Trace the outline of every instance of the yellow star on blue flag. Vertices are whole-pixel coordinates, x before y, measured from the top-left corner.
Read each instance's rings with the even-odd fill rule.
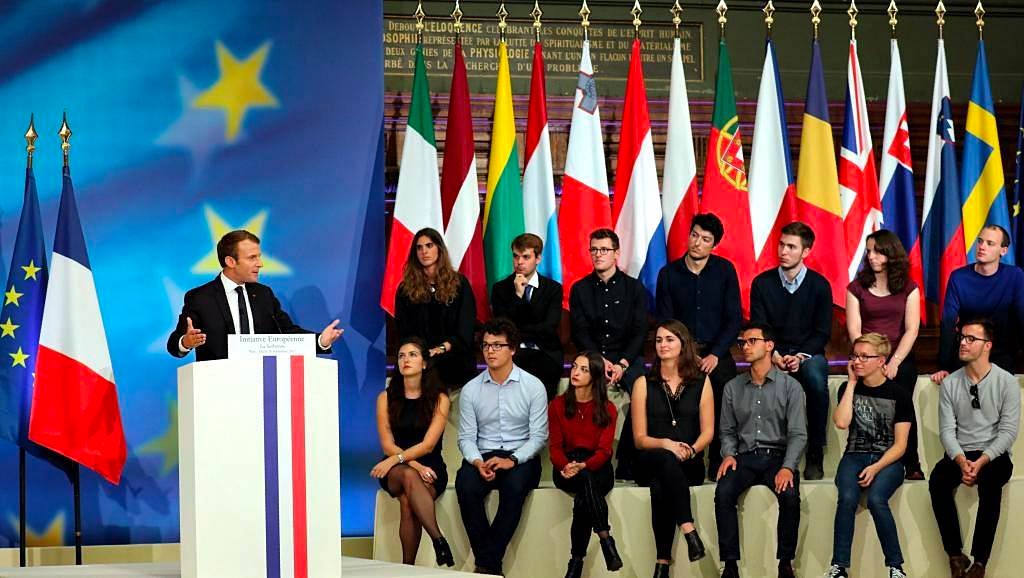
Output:
[[[192,104],[198,108],[222,108],[226,116],[226,140],[230,143],[236,139],[242,127],[244,119],[250,108],[275,108],[279,106],[278,100],[262,83],[260,76],[271,47],[270,41],[265,42],[244,60],[237,59],[219,40],[216,44],[216,53],[220,77],[214,85],[196,97]]]
[[[249,219],[239,227],[230,226],[211,206],[205,206],[204,215],[207,222],[212,243],[212,250],[191,268],[193,274],[219,273],[222,269],[217,256],[216,245],[222,236],[233,230],[240,229],[246,230],[261,238],[268,215],[266,210],[261,211]],[[259,272],[263,275],[290,275],[292,271],[288,265],[263,252],[262,258],[263,266]]]

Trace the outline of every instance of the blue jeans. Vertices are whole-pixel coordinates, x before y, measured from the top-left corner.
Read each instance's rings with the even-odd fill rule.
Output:
[[[862,492],[867,491],[867,506],[872,516],[887,566],[901,566],[904,561],[899,542],[896,524],[890,508],[889,501],[892,495],[903,482],[905,473],[904,466],[898,461],[882,469],[868,488],[861,488],[858,484],[858,476],[863,469],[879,460],[882,453],[845,453],[836,472],[835,483],[838,489],[838,500],[834,528],[834,545],[832,563],[849,569],[854,529],[855,517]]]
[[[805,392],[806,400],[808,440],[808,454],[820,455],[826,444],[826,429],[829,418],[828,363],[823,355],[814,355],[801,363],[798,371],[791,375],[800,383]]]

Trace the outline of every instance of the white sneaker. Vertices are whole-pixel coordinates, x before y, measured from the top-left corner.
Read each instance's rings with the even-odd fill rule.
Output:
[[[907,578],[907,574],[900,568],[894,567],[888,567],[888,578]]]
[[[847,570],[841,566],[833,564],[829,567],[824,576],[824,578],[848,578]]]

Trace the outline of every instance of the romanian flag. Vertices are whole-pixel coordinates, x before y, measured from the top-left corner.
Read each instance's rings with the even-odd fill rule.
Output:
[[[961,172],[961,190],[965,251],[969,262],[974,262],[974,252],[970,249],[982,228],[988,225],[998,225],[1010,231],[1009,211],[1005,189],[1005,178],[1001,160],[997,126],[987,68],[987,61],[983,41],[979,41],[970,100],[968,106]],[[1014,264],[1015,260],[1013,245],[1002,259],[1003,263]]]
[[[830,282],[834,304],[839,307],[845,307],[845,296],[848,277],[843,223],[834,144],[829,115],[819,43],[816,37],[812,45],[812,55],[803,123],[797,179],[797,217],[815,231],[816,240],[807,260],[807,265],[821,274]]]
[[[711,130],[708,140],[707,155],[700,211],[717,215],[724,225],[724,236],[715,250],[718,255],[729,260],[735,266],[741,290],[741,300],[744,312],[749,313],[750,286],[755,274],[755,259],[746,173],[728,49],[723,35],[720,40],[716,91]]]
[[[506,43],[503,39],[498,46],[499,61],[488,170],[487,191],[483,219],[483,236],[487,283],[488,287],[507,276],[513,271],[510,246],[513,239],[524,232],[524,215],[522,190],[520,179],[514,114]]]

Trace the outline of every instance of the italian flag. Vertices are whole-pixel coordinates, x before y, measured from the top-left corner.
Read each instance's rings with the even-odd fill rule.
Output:
[[[381,307],[390,314],[394,315],[395,296],[403,275],[403,269],[412,245],[414,233],[427,226],[443,233],[438,163],[433,120],[430,106],[429,89],[421,43],[416,48],[411,104],[404,139],[392,226],[380,303]]]
[[[487,191],[483,219],[483,238],[487,284],[490,286],[512,273],[513,268],[510,245],[513,239],[524,231],[524,214],[516,139],[516,132],[506,43],[501,41],[498,48],[499,60],[492,133],[488,168]]]

